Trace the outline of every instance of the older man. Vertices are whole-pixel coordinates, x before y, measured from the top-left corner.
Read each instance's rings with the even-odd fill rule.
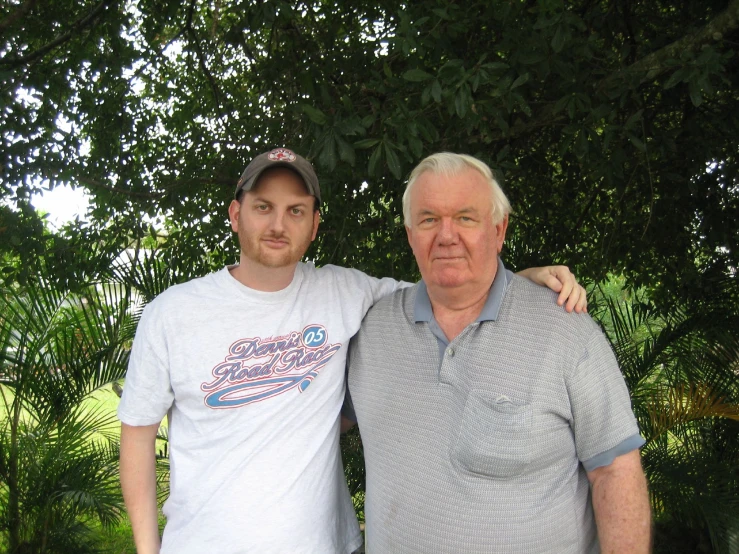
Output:
[[[650,541],[650,509],[638,448],[643,444],[630,405],[628,392],[611,350],[599,327],[585,314],[568,314],[555,307],[550,291],[535,286],[508,271],[499,258],[508,224],[509,203],[485,163],[468,156],[441,152],[423,160],[411,174],[403,200],[407,235],[423,279],[418,285],[398,291],[375,304],[366,317],[349,353],[349,389],[363,441],[367,475],[366,518],[369,553],[520,553],[648,552]]]

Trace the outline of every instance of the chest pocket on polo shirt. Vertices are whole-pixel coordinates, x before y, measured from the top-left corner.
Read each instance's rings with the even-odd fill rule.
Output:
[[[452,460],[455,465],[467,471],[485,476],[503,478],[512,477],[521,473],[530,461],[533,447],[530,441],[533,415],[532,405],[514,401],[504,395],[494,395],[471,392],[467,399],[457,440],[452,453]]]

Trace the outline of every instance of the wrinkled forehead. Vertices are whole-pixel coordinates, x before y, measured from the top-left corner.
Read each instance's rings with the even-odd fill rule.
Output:
[[[465,166],[453,169],[435,170],[429,169],[420,173],[415,180],[410,190],[410,198],[411,206],[420,201],[424,200],[430,196],[444,196],[456,194],[459,189],[469,184],[484,186],[492,201],[493,197],[493,190],[486,175],[472,166]]]

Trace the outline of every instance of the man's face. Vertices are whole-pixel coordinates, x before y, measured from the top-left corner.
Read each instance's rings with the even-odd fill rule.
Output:
[[[420,175],[411,190],[410,202],[411,226],[406,228],[408,239],[424,280],[429,287],[451,288],[470,285],[489,288],[497,270],[497,256],[502,248],[508,221],[507,215],[497,226],[492,223],[492,191],[482,175],[476,170],[469,168],[454,176],[437,175],[427,172]]]
[[[241,203],[234,200],[229,207],[229,213],[232,230],[238,233],[242,257],[265,267],[279,268],[297,264],[303,256],[316,234],[320,216],[314,209],[314,197],[308,193],[302,180],[291,169],[277,168],[264,171],[253,189],[245,193]]]

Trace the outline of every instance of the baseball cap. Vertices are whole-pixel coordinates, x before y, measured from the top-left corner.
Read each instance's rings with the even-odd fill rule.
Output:
[[[320,204],[321,197],[318,179],[312,165],[303,157],[286,148],[279,148],[263,153],[255,157],[247,166],[237,184],[234,195],[236,198],[241,190],[250,191],[262,173],[268,169],[278,167],[287,167],[300,175],[309,193],[315,197]]]

